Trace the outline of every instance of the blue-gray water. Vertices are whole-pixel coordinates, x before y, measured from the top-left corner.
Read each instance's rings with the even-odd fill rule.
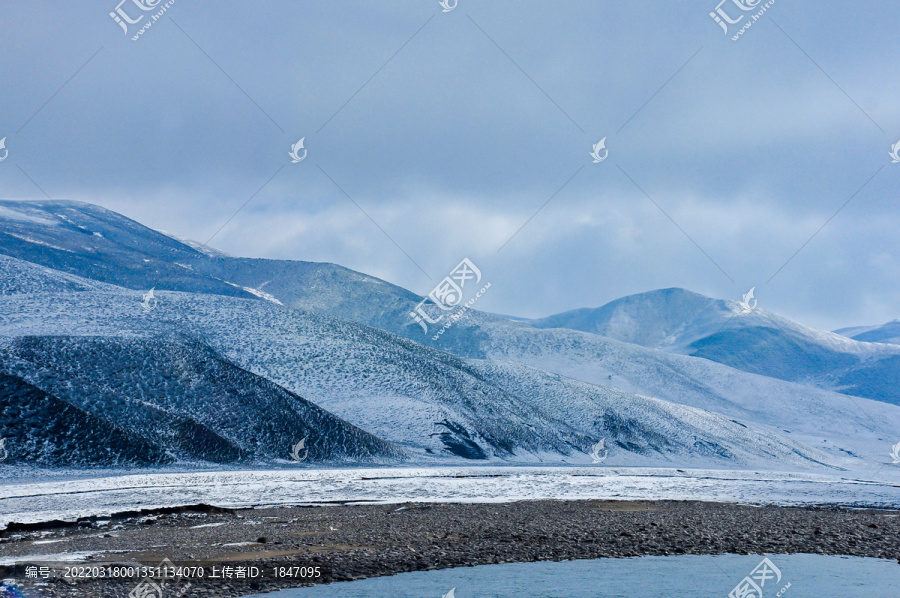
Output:
[[[761,563],[763,556],[722,555],[714,556],[679,556],[505,564],[419,572],[261,594],[267,598],[442,598],[455,588],[452,598],[682,598],[725,597]],[[900,596],[900,563],[879,559],[798,554],[794,555],[769,555],[770,562],[782,573],[780,581],[773,575],[763,586],[763,598],[893,598]],[[746,598],[758,598],[758,594],[750,593]]]

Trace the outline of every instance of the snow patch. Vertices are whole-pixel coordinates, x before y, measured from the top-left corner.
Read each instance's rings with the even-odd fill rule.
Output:
[[[4,207],[0,207],[0,218],[19,221],[28,222],[44,225],[57,225],[56,221],[36,215],[24,213],[19,211]]]
[[[258,297],[274,303],[283,307],[283,303],[276,298],[272,295],[263,291],[249,287],[240,287],[244,290]]]
[[[93,551],[84,551],[80,552],[68,552],[49,554],[45,554],[25,555],[9,557],[0,557],[0,566],[12,566],[18,563],[35,562],[66,562],[83,561],[89,557],[100,553]]]
[[[35,239],[21,235],[10,233],[6,234],[24,241],[39,245],[44,246],[63,251],[74,253],[74,252],[68,249],[54,245]]]

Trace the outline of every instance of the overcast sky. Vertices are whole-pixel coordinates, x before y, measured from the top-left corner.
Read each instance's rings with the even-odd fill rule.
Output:
[[[716,297],[737,299],[753,285],[761,307],[821,328],[879,323],[900,317],[900,167],[887,155],[900,137],[900,5],[890,0],[863,3],[777,0],[736,42],[730,38],[764,3],[745,13],[731,0],[721,6],[729,18],[745,17],[725,34],[709,15],[718,1],[662,2],[571,1],[563,3],[461,0],[447,13],[436,0],[353,2],[178,0],[134,42],[132,37],[165,3],[146,13],[129,0],[120,9],[132,19],[145,15],[126,35],[110,15],[119,0],[25,3],[3,0],[0,29],[5,54],[0,66],[0,131],[10,155],[0,166],[0,197],[74,199],[100,204],[158,229],[203,242],[215,234],[210,244],[234,255],[332,262],[375,275],[424,295],[465,256],[477,264],[492,285],[478,309],[532,317],[603,303],[628,294],[676,285]],[[588,152],[604,136],[609,155],[595,164]],[[288,151],[304,136],[305,160],[292,164]]]

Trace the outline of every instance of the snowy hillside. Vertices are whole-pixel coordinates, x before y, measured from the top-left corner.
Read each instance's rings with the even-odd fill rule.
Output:
[[[846,328],[834,331],[837,334],[860,341],[865,342],[900,344],[900,320],[894,320],[885,324],[878,326]]]
[[[255,458],[290,459],[292,446],[304,438],[310,461],[349,459],[363,461],[381,457],[401,457],[403,453],[270,382],[238,368],[199,343],[174,337],[154,338],[75,336],[18,337],[0,344],[0,363],[5,371],[101,420],[182,460],[194,459],[215,462],[236,462]]]
[[[211,277],[199,275],[191,270],[190,261],[200,258],[208,258],[207,254],[113,212],[91,204],[68,201],[1,201],[0,206],[0,253],[93,280],[136,289],[160,288],[248,297],[247,291]]]
[[[681,290],[660,291],[624,300],[598,316],[582,309],[578,316],[532,325],[472,310],[437,341],[410,320],[409,312],[422,298],[389,283],[331,264],[234,258],[190,246],[99,207],[69,202],[3,202],[0,206],[0,252],[26,259],[0,258],[0,337],[4,337],[0,369],[95,417],[105,418],[175,458],[220,460],[285,458],[285,443],[310,435],[310,454],[331,459],[398,456],[380,437],[420,459],[450,458],[590,462],[590,449],[602,439],[609,463],[756,466],[839,464],[857,458],[881,460],[891,432],[900,427],[900,408],[824,390],[816,386],[893,400],[897,392],[894,368],[900,348],[854,341],[835,334],[815,331],[761,310],[742,315],[735,302],[713,300]],[[345,421],[378,437],[333,447],[312,443],[316,433],[307,427],[312,407],[305,399],[343,419],[328,423],[353,436]],[[149,311],[140,307],[143,291],[155,286],[157,302]],[[699,346],[705,359],[685,356]],[[541,325],[583,327],[589,332]],[[214,440],[191,444],[201,434]]]
[[[22,294],[39,292],[54,293],[75,292],[110,288],[107,285],[77,276],[42,267],[22,267],[24,263],[19,260],[0,254],[0,295]]]
[[[502,336],[516,336],[522,323],[472,310],[436,341],[415,324],[409,316],[422,297],[376,278],[335,265],[295,261],[231,258],[193,243],[193,247],[102,208],[79,202],[0,202],[0,252],[68,272],[138,290],[160,289],[250,297],[326,314],[378,328],[465,357],[486,358],[492,344],[508,344]],[[900,405],[900,346],[856,342],[838,334],[814,330],[761,309],[745,314],[736,301],[711,299],[682,289],[665,289],[622,298],[601,308],[577,310],[526,323],[542,328],[579,330],[662,351],[695,355],[752,373]],[[631,388],[618,386],[614,377],[609,384],[626,391]]]
[[[815,330],[759,308],[746,313],[737,301],[712,299],[683,289],[664,289],[621,298],[597,309],[580,309],[529,322],[535,327],[578,330],[669,352],[695,355],[749,372],[896,404],[900,403],[900,348],[854,341],[835,333]]]
[[[105,419],[93,416],[72,404],[46,393],[17,377],[0,373],[0,438],[4,439],[3,451],[5,464],[26,463],[49,467],[94,466],[162,465],[174,460],[154,443],[120,429]]]
[[[626,342],[654,348],[683,350],[696,340],[716,332],[733,312],[723,300],[716,300],[682,289],[672,288],[634,295],[618,299],[598,308],[582,308],[529,321],[532,326],[539,328],[563,328],[598,334]]]
[[[459,358],[365,326],[265,302],[206,295],[161,292],[157,308],[148,314],[140,310],[140,293],[89,293],[47,296],[34,295],[0,299],[0,328],[0,335],[126,335],[143,331],[158,334],[190,331],[231,362],[279,384],[373,434],[423,454],[536,461],[542,459],[589,462],[588,453],[595,442],[605,438],[610,464],[755,464],[759,465],[836,463],[847,454],[830,445],[811,450],[774,427],[720,415],[581,382],[522,365]],[[830,440],[846,451],[866,454],[872,433],[857,417],[844,422],[843,433]],[[900,424],[900,410],[883,414]],[[651,353],[644,349],[622,344],[623,348]],[[663,356],[673,361],[690,359],[676,356]],[[708,367],[726,368],[694,359]],[[634,360],[627,353],[619,357],[624,361]],[[525,326],[526,331],[547,334]]]

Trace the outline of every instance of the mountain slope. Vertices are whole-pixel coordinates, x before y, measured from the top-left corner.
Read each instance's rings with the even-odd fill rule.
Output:
[[[105,289],[109,285],[44,267],[21,268],[22,261],[0,254],[0,295],[10,295],[40,292],[51,293],[57,293],[74,292]]]
[[[0,436],[3,440],[2,454],[6,465],[26,463],[49,467],[70,466],[150,466],[170,463],[174,460],[156,445],[121,429],[29,384],[20,378],[0,373]]]
[[[682,350],[695,340],[713,333],[721,326],[721,319],[717,315],[729,312],[725,301],[715,300],[680,288],[672,288],[620,298],[598,308],[582,308],[529,321],[530,325],[539,328],[563,328],[603,335],[614,339],[647,347],[666,349],[674,348]]]
[[[688,354],[718,362],[744,371],[900,405],[900,387],[894,382],[900,379],[900,347],[882,346],[853,341],[837,334],[811,329],[772,313],[759,309],[746,313],[736,301],[711,299],[682,289],[663,289],[622,298],[599,308],[576,310],[529,322],[535,327],[579,330],[674,353]]]
[[[858,341],[865,342],[900,344],[900,320],[894,320],[885,324],[878,326],[846,328],[834,331],[836,333]]]
[[[184,460],[200,460],[225,463],[262,458],[289,458],[292,446],[305,437],[310,461],[350,459],[354,461],[402,457],[400,450],[352,426],[269,381],[238,368],[198,342],[172,338],[149,337],[45,336],[0,339],[0,368],[8,376],[12,376],[49,395],[66,409],[83,415],[72,423],[76,430],[85,430],[96,422],[101,428],[114,426],[116,430],[152,447],[153,451]],[[108,451],[104,444],[92,443],[92,450],[99,455]]]
[[[314,313],[288,309],[269,302],[167,292],[160,293],[158,307],[147,315],[139,306],[140,293],[122,291],[117,293],[89,292],[47,296],[35,295],[0,298],[0,334],[115,335],[191,333],[230,361],[311,400],[348,421],[422,455],[587,462],[591,445],[603,438],[610,449],[610,464],[733,464],[793,463],[801,466],[835,462],[848,453],[829,446],[830,456],[803,446],[804,439],[790,440],[778,429],[693,408],[588,384],[519,364],[466,359],[438,351],[382,331]],[[854,453],[866,452],[871,431],[863,431],[852,417],[841,426],[846,436],[832,438],[835,446]],[[628,351],[650,351],[620,343]],[[525,326],[525,333],[545,333]],[[615,342],[591,335],[584,335],[608,343]],[[635,361],[628,354],[620,356],[624,361]],[[670,356],[675,361],[689,358]]]
[[[582,458],[592,442],[610,437],[613,426],[602,425],[606,406],[619,411],[627,401],[641,402],[652,413],[648,397],[665,400],[670,412],[682,405],[717,413],[756,428],[736,439],[710,419],[705,430],[709,442],[745,444],[747,454],[757,454],[752,438],[762,430],[826,449],[833,458],[848,454],[878,458],[889,429],[899,424],[897,408],[743,372],[723,365],[574,330],[540,328],[471,310],[441,337],[425,332],[408,316],[421,297],[383,281],[330,264],[229,258],[202,253],[185,246],[182,252],[194,251],[180,281],[186,285],[196,276],[198,290],[208,293],[205,281],[221,280],[231,289],[245,289],[250,301],[209,294],[158,293],[159,308],[148,314],[139,309],[140,293],[104,287],[104,292],[34,293],[0,299],[2,335],[64,335],[180,334],[195,337],[240,367],[271,380],[383,438],[436,455],[501,458],[521,455]],[[622,459],[690,459],[684,435],[672,451],[653,456],[652,433],[669,415],[646,420],[645,451],[623,451]],[[830,344],[855,351],[876,365],[892,351],[823,333]],[[163,240],[147,239],[153,253],[175,240],[144,228],[141,234],[161,236]],[[863,372],[860,387],[891,380],[851,367],[848,373]],[[581,410],[579,384],[590,384],[593,407]],[[137,288],[147,289],[151,278],[120,277]],[[541,384],[526,384],[528,367],[537,371]],[[838,387],[834,380],[799,380],[805,383]],[[110,226],[126,236],[128,228],[112,217]],[[684,431],[690,427],[683,417],[674,416]],[[590,418],[568,414],[593,410]],[[17,261],[20,268],[38,268],[31,263]],[[501,367],[518,375],[500,375]],[[70,252],[76,252],[77,243],[69,241]],[[689,350],[690,334],[682,345]],[[10,226],[0,218],[0,229]]]
[[[64,273],[135,289],[159,288],[247,297],[252,296],[244,290],[211,277],[192,272],[190,264],[193,260],[208,257],[205,253],[104,208],[79,201],[0,201],[0,253],[48,267]]]
[[[222,253],[200,247],[201,251],[100,207],[74,202],[0,202],[0,252],[83,276],[138,290],[165,289],[266,299],[294,308],[311,310],[375,327],[464,357],[487,358],[491,345],[516,332],[517,322],[473,310],[436,340],[413,322],[410,313],[422,298],[404,289],[336,265],[305,262],[222,257]],[[857,342],[833,333],[814,330],[760,309],[745,315],[735,301],[711,299],[682,289],[665,289],[622,298],[600,308],[577,310],[529,322],[533,327],[580,330],[667,352],[694,355],[752,373],[900,405],[900,386],[892,382],[900,378],[900,348]],[[8,248],[3,235],[13,235],[17,243]]]

